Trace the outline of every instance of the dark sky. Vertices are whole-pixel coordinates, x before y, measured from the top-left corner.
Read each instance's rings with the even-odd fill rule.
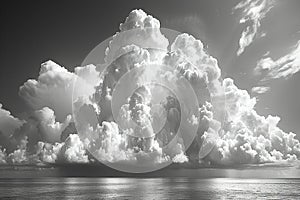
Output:
[[[210,53],[217,58],[224,77],[233,77],[240,88],[250,90],[258,82],[250,74],[256,63],[269,48],[276,49],[282,48],[282,43],[291,44],[290,27],[295,31],[300,28],[299,0],[289,0],[290,4],[279,12],[270,13],[272,18],[265,18],[271,22],[262,24],[272,29],[274,33],[278,33],[278,38],[269,36],[258,45],[250,47],[246,53],[236,58],[236,51],[238,47],[238,40],[244,27],[239,24],[239,16],[231,13],[238,0],[195,0],[185,1],[173,0],[153,1],[132,0],[128,1],[102,1],[98,0],[82,1],[75,0],[63,1],[43,0],[41,1],[7,1],[2,4],[0,14],[1,26],[0,37],[1,41],[0,50],[0,102],[4,108],[10,111],[15,115],[24,111],[27,107],[18,95],[19,88],[28,78],[37,78],[41,62],[51,59],[70,70],[79,65],[90,51],[98,44],[115,33],[118,29],[119,24],[123,21],[130,11],[136,8],[141,8],[161,21],[162,27],[190,33],[202,40]],[[265,115],[269,114],[278,115],[283,119],[280,125],[286,131],[300,132],[300,108],[299,73],[287,81],[282,80],[273,83],[271,92],[260,98],[257,108],[259,113]],[[277,16],[292,23],[290,24],[283,20],[281,24],[274,23],[278,22]]]

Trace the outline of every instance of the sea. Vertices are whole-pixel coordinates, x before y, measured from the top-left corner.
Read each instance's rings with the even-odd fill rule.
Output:
[[[63,200],[74,199],[136,199],[151,200],[155,199],[159,200],[180,199],[300,199],[300,179],[255,179],[233,178],[204,178],[178,177],[150,178],[110,177],[103,178],[95,177],[45,177],[41,178],[0,178],[0,199],[59,199]]]
[[[68,200],[79,199],[87,200],[98,199],[121,200],[125,199],[136,200],[166,200],[181,199],[185,200],[192,199],[246,199],[250,200],[255,199],[300,199],[300,168],[291,166],[250,166],[233,169],[210,168],[196,169],[167,168],[146,174],[131,174],[121,173],[108,168],[96,166],[84,165],[69,165],[67,166],[0,166],[0,200],[7,199],[39,199],[46,200],[51,199]]]

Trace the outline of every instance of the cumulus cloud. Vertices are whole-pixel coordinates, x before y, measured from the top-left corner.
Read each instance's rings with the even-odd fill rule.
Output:
[[[6,153],[4,148],[4,150],[0,149],[0,164],[6,164],[6,158],[7,154]]]
[[[72,128],[73,121],[70,115],[61,123],[57,121],[53,110],[45,106],[43,109],[35,111],[28,119],[22,121],[10,115],[8,111],[1,109],[2,114],[1,119],[6,122],[6,126],[1,127],[5,134],[1,135],[1,140],[0,155],[0,164],[36,164],[42,162],[50,163],[61,162],[88,162],[89,160],[84,147],[77,134],[76,129]],[[63,136],[63,131],[66,134]],[[6,149],[10,150],[7,153]]]
[[[16,129],[20,128],[20,127],[24,122],[21,120],[12,116],[10,112],[2,108],[2,104],[0,104],[0,131],[6,136],[8,136],[12,134]]]
[[[73,82],[75,77],[73,73],[69,72],[68,70],[52,61],[48,61],[41,64],[41,68],[39,73],[38,80],[30,79],[27,81],[20,87],[19,94],[33,110],[38,110],[44,107],[48,107],[56,111],[56,114],[59,120],[63,120],[66,116],[72,112],[71,108],[72,92]]]
[[[135,45],[144,48],[152,48],[166,50],[169,44],[168,39],[161,33],[160,28],[160,21],[150,15],[147,15],[142,9],[137,9],[130,12],[128,17],[126,18],[124,22],[119,25],[120,33],[116,33],[112,38],[106,50],[105,55],[105,60],[108,64],[123,53],[120,52],[121,48],[122,48],[128,45]]]
[[[77,90],[81,89],[86,91],[84,92],[89,92],[94,88],[90,88],[96,83],[96,77],[100,74],[96,71],[96,67],[93,65],[88,65],[83,67],[79,67],[75,68],[75,73],[70,72],[65,68],[61,66],[50,60],[41,64],[40,72],[37,80],[33,79],[28,80],[20,87],[19,94],[25,101],[33,110],[39,110],[44,107],[48,107],[53,110],[54,110],[58,121],[63,121],[68,115],[72,113],[72,95],[74,83],[75,80],[80,79],[80,80],[76,82],[82,86]],[[79,81],[84,79],[88,82],[83,81]]]
[[[269,91],[270,89],[270,87],[264,86],[255,86],[257,87],[253,87],[251,90],[252,93],[257,94],[263,94]]]
[[[218,66],[217,61],[216,59],[206,53],[204,49],[203,44],[200,40],[195,39],[193,36],[186,34],[180,34],[175,40],[171,47],[171,51],[174,51],[185,56],[186,62],[190,62],[197,67],[198,74],[199,72],[206,73],[208,82],[214,82],[214,80],[216,80],[220,78],[221,74],[221,72]]]
[[[130,12],[128,17],[126,18],[125,22],[120,24],[120,31],[124,31],[133,29],[138,28],[148,28],[146,27],[153,28],[160,28],[160,23],[157,19],[152,17],[151,15],[147,15],[144,11],[140,9],[137,9]]]
[[[35,111],[34,116],[35,114],[35,116],[39,122],[38,126],[39,132],[43,141],[51,143],[60,142],[61,138],[62,131],[67,127],[71,120],[71,116],[69,114],[63,123],[58,122],[56,121],[56,117],[54,113],[54,111],[47,107],[44,107],[43,109]]]
[[[242,18],[240,19],[240,23],[244,24],[245,23],[247,24],[246,28],[243,31],[241,37],[239,41],[239,48],[236,55],[240,55],[244,52],[245,48],[249,46],[254,40],[258,33],[261,26],[261,21],[266,15],[274,6],[275,2],[274,0],[243,0],[234,7],[234,10],[241,10],[242,12]],[[264,37],[265,33],[261,35]]]
[[[287,162],[300,159],[300,144],[293,133],[286,133],[278,127],[279,117],[270,116],[266,117],[258,115],[255,109],[256,99],[251,97],[247,91],[239,89],[231,78],[221,81],[221,72],[217,60],[206,52],[202,42],[187,34],[181,34],[177,36],[167,52],[169,41],[159,30],[160,25],[159,21],[141,10],[133,10],[120,26],[120,32],[113,37],[106,52],[107,73],[100,77],[96,66],[92,65],[77,67],[73,73],[51,61],[42,64],[37,80],[30,79],[20,87],[20,95],[30,106],[32,110],[25,119],[21,120],[14,117],[0,105],[0,130],[1,136],[0,163],[62,163],[66,162],[77,163],[91,162],[90,154],[104,163],[109,163],[113,166],[122,164],[150,166],[170,162],[182,163],[187,162],[208,162],[217,165],[229,165],[274,162],[282,161]],[[119,110],[120,120],[114,119],[111,107],[113,91],[121,77],[131,70],[136,70],[127,84],[120,84],[127,88],[134,79],[140,84],[154,77],[174,83],[174,90],[184,92],[188,89],[179,81],[183,79],[190,84],[198,102],[191,101],[192,95],[182,95],[184,103],[192,103],[198,112],[190,116],[191,111],[186,108],[169,92],[161,91],[157,88],[152,90],[144,86],[133,92],[131,97],[125,99]],[[270,9],[271,1],[245,1],[237,5],[235,9],[244,9],[244,21],[253,22],[249,29],[257,30],[260,26],[260,21]],[[184,138],[195,128],[197,135],[187,153]],[[71,116],[72,92],[74,86],[76,90],[74,101],[74,120]],[[183,120],[192,127],[186,131],[178,127]],[[252,92],[262,93],[269,88],[255,87]],[[136,37],[136,32],[130,32],[123,37],[121,33],[137,29],[141,37]],[[294,59],[293,64],[299,62],[295,56],[298,50],[285,60]],[[243,44],[244,48],[250,44],[254,37],[247,31],[249,43]],[[158,67],[164,65],[172,70],[164,71]],[[14,148],[8,147],[11,143]],[[157,102],[150,100],[155,98]]]
[[[132,82],[136,81],[140,84],[156,78],[166,81],[174,80],[175,90],[184,91],[184,86],[177,83],[182,78],[179,74],[185,76],[188,80],[192,82],[196,93],[200,96],[204,96],[201,91],[197,86],[202,84],[203,90],[208,89],[204,86],[206,82],[212,88],[218,80],[220,76],[220,70],[217,66],[217,61],[206,53],[203,48],[203,44],[198,40],[187,34],[179,35],[175,40],[171,48],[173,52],[167,53],[157,46],[145,46],[146,42],[139,44],[135,33],[132,33],[133,44],[127,44],[128,40],[125,40],[121,32],[113,38],[111,45],[115,41],[115,47],[119,48],[120,56],[115,59],[111,64],[108,59],[107,73],[103,76],[103,81],[97,89],[95,102],[88,102],[84,100],[90,97],[79,98],[74,107],[75,113],[75,119],[83,130],[79,130],[80,133],[86,135],[88,147],[95,157],[104,162],[117,163],[130,161],[138,165],[152,164],[167,162],[171,159],[175,162],[184,162],[188,160],[184,152],[184,146],[182,138],[182,134],[190,135],[184,131],[175,137],[180,119],[179,109],[175,103],[168,103],[173,100],[167,97],[168,93],[160,93],[159,99],[163,99],[169,106],[165,105],[167,120],[161,131],[157,133],[156,138],[153,138],[153,127],[148,116],[150,110],[153,104],[149,104],[145,95],[148,92],[141,92],[141,94],[133,93],[137,97],[124,104],[121,110],[125,119],[121,119],[119,124],[113,122],[111,103],[111,93],[115,88],[121,77],[131,70],[135,71],[127,82],[117,85],[122,88],[120,91],[126,91]],[[162,64],[169,67],[170,71],[166,72],[159,68]],[[101,125],[97,124],[90,116],[94,116],[95,119],[99,119]],[[139,17],[133,17],[137,22],[129,24],[140,24]],[[189,95],[185,95],[186,102],[190,101]],[[149,38],[151,38],[153,32],[147,32]],[[110,44],[107,54],[108,55],[112,49]],[[133,11],[133,16],[140,12],[142,11]],[[115,37],[120,37],[123,41],[117,41]],[[167,148],[163,148],[169,141],[170,143]],[[127,18],[125,24],[132,20]],[[135,123],[140,126],[130,126]],[[156,44],[152,40],[150,44]],[[127,122],[126,125],[118,126]],[[144,29],[143,25],[140,29]],[[194,125],[198,124],[190,122]]]
[[[11,163],[24,163],[28,162],[34,158],[44,162],[87,162],[88,159],[85,153],[84,147],[77,135],[73,135],[74,129],[68,133],[71,120],[70,113],[71,113],[70,106],[73,85],[75,80],[83,92],[88,96],[94,92],[93,86],[100,84],[96,67],[92,65],[76,68],[74,73],[70,72],[52,61],[47,61],[41,65],[41,69],[37,80],[32,79],[27,81],[24,85],[20,87],[20,95],[29,105],[33,111],[28,116],[24,122],[15,128],[22,128],[22,134],[20,130],[14,137],[20,134],[24,140],[20,140],[15,146],[18,147],[7,156]],[[120,52],[124,57],[117,62],[114,62],[114,66],[118,66],[116,71],[122,71],[126,68],[141,62],[146,62],[157,59],[162,60],[166,54],[162,51],[147,50],[147,48],[167,49],[168,41],[161,33],[146,28],[159,28],[159,21],[139,10],[134,10],[120,27],[121,31],[137,28],[144,30],[144,37],[150,38],[148,41],[149,46],[142,46],[147,43],[144,39],[132,38],[140,46],[121,44],[115,41],[118,36],[115,36],[107,53],[114,51],[113,48],[119,48]],[[108,128],[116,126],[109,122],[103,122],[103,126],[98,127],[97,134],[101,133],[109,138],[103,137],[100,144],[105,143],[103,151],[99,148],[96,151],[109,160],[120,160],[121,153],[118,157],[117,155],[121,152],[131,160],[139,159],[144,160],[162,162],[170,158],[163,156],[164,151],[175,152],[174,162],[186,162],[188,158],[184,155],[183,148],[183,144],[180,138],[172,140],[174,144],[168,149],[162,150],[158,143],[151,140],[145,142],[145,146],[149,145],[148,154],[142,152],[133,154],[135,150],[131,153],[123,148],[125,144],[129,147],[139,141],[135,141],[122,136],[118,129]],[[174,50],[178,52],[178,57],[187,57],[188,51],[199,51],[204,55],[192,61],[199,62],[197,59],[206,59],[206,65],[217,64],[214,60],[210,62],[210,58],[202,58],[206,56],[199,42],[187,35],[177,40],[178,44],[174,46]],[[183,65],[178,64],[178,69],[189,78],[192,79],[194,73],[200,73],[202,69],[200,70],[191,65],[180,69]],[[206,71],[205,76],[207,80],[217,79],[219,75],[215,76],[208,69],[209,67],[205,66]],[[112,88],[113,82],[110,81],[119,76],[116,73],[116,77],[108,77],[104,81],[106,89]],[[183,43],[186,38],[193,46],[188,50],[189,46],[178,45]],[[205,67],[197,63],[193,63],[200,68]],[[166,129],[174,129],[174,124]],[[109,96],[109,92],[107,91],[104,99]],[[92,87],[86,92],[87,85]],[[13,130],[6,128],[5,133]],[[9,121],[15,121],[12,116]],[[81,83],[88,84],[81,87]],[[83,145],[91,145],[91,143],[86,143]],[[2,152],[3,156],[6,154],[4,150]],[[171,112],[174,114],[174,107]],[[9,117],[9,112],[5,114]],[[172,120],[172,116],[168,119]]]
[[[10,112],[2,108],[2,104],[0,104],[0,147],[7,148],[5,149],[11,150],[15,148],[16,147],[17,139],[16,139],[12,137],[19,128],[24,124],[24,120],[21,120],[13,116],[12,116]]]
[[[275,116],[270,116],[266,117],[258,115],[254,108],[256,102],[256,98],[251,98],[247,91],[238,89],[234,84],[233,79],[226,79],[222,82],[225,88],[226,106],[227,118],[222,128],[219,132],[219,139],[216,140],[214,149],[209,155],[209,160],[215,163],[223,165],[248,164],[266,163],[280,161],[292,161],[300,157],[300,142],[295,138],[296,134],[292,133],[287,133],[283,131],[278,127],[279,117]]]
[[[220,91],[221,85],[219,80],[221,76],[221,71],[215,58],[211,56],[206,53],[202,42],[196,39],[192,36],[188,34],[184,33],[177,36],[171,46],[171,53],[168,53],[166,57],[164,58],[164,62],[170,66],[173,66],[189,80],[194,89],[199,101],[204,102],[202,97],[212,95],[213,96],[218,95]],[[205,94],[208,88],[210,95]]]
[[[183,163],[188,162],[188,157],[183,153],[182,153],[175,155],[175,157],[171,160],[175,163]]]
[[[40,158],[43,162],[50,163],[55,163],[58,158],[60,151],[63,145],[63,143],[54,143],[56,144],[45,143],[40,141],[39,143],[38,141],[38,153]]]
[[[62,146],[64,157],[66,158],[63,160],[67,160],[69,162],[86,163],[89,161],[86,152],[84,145],[77,134],[71,134],[66,140],[63,147]]]
[[[257,65],[254,70],[255,75],[261,75],[263,76],[262,81],[266,81],[274,79],[283,78],[289,78],[296,73],[300,71],[300,41],[298,41],[293,50],[287,54],[275,60],[269,57],[264,58],[259,61],[258,61]]]
[[[18,145],[18,149],[14,150],[13,152],[9,154],[7,159],[8,159],[10,163],[17,164],[21,164],[26,163],[26,164],[28,163],[27,150],[26,152],[27,146],[27,137],[24,138],[26,139],[21,140],[20,144]]]
[[[3,109],[1,104],[0,115],[0,131],[1,135],[0,156],[0,164],[36,164],[40,162],[49,162],[51,163],[56,161],[59,156],[59,162],[88,162],[88,158],[86,154],[85,149],[78,136],[73,134],[68,134],[69,129],[72,129],[72,133],[77,133],[75,128],[75,130],[70,127],[70,121],[72,125],[72,118],[69,114],[62,123],[57,121],[54,111],[47,107],[28,113],[26,118],[21,120],[12,116],[9,111]],[[62,136],[62,134],[65,130],[66,138],[65,140]]]
[[[84,142],[89,150],[97,159],[114,167],[118,168],[121,164],[132,167],[151,166],[155,166],[170,161],[169,155],[172,158],[177,155],[176,162],[184,162],[184,152],[182,143],[177,142],[181,139],[170,136],[170,141],[173,137],[173,143],[169,145],[169,148],[163,148],[162,140],[157,140],[153,134],[153,128],[149,118],[148,111],[149,111],[146,98],[147,94],[142,87],[142,90],[137,90],[133,96],[127,104],[123,105],[120,111],[120,119],[118,124],[114,122],[102,121],[102,125],[92,119],[88,120],[86,116],[94,116],[96,112],[93,106],[80,106],[76,115],[75,113],[75,118],[80,125],[79,131],[84,139]],[[170,129],[173,130],[174,124],[170,124],[173,119],[170,112],[165,111],[169,114],[169,123],[166,123],[161,132],[163,134],[167,137]],[[160,107],[161,109],[165,109],[164,107]],[[144,103],[143,99],[146,100]]]
[[[154,139],[154,138],[140,138],[133,137],[127,134],[120,134],[118,126],[116,123],[112,122],[111,123],[105,122],[102,127],[98,127],[101,134],[101,137],[97,138],[95,143],[89,143],[89,145],[94,145],[91,149],[95,151],[94,154],[96,158],[100,158],[101,161],[105,163],[109,162],[112,163],[128,163],[128,165],[153,165],[166,161],[164,160],[162,150]]]
[[[89,162],[88,156],[85,149],[84,145],[77,134],[70,134],[66,141],[61,143],[53,143],[55,144],[40,142],[38,143],[39,151],[38,149],[38,154],[40,158],[43,162],[50,163],[85,163]]]

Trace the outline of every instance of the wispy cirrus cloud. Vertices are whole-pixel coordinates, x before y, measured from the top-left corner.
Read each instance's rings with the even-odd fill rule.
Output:
[[[239,41],[239,48],[236,55],[240,55],[244,52],[245,48],[249,46],[254,40],[258,33],[261,26],[261,21],[266,15],[274,6],[275,2],[274,0],[245,0],[243,1],[242,1],[234,7],[234,11],[241,10],[242,10],[242,18],[240,19],[240,23],[243,24],[247,24],[246,28],[243,31],[241,37]],[[262,36],[266,35],[263,32],[261,36]]]
[[[262,59],[258,61],[257,65],[254,70],[255,75],[260,75],[264,76],[261,81],[267,81],[273,79],[286,78],[286,79],[290,77],[296,73],[300,71],[300,39],[294,47],[292,51],[276,60],[274,60],[270,57],[262,58]]]

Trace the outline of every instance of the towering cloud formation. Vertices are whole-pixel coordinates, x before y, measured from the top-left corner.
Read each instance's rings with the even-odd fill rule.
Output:
[[[133,10],[120,26],[120,32],[113,37],[106,52],[107,71],[101,76],[95,65],[77,67],[73,73],[51,61],[43,63],[37,80],[30,79],[20,87],[20,95],[32,109],[25,119],[20,120],[14,117],[0,105],[0,163],[26,163],[91,162],[86,149],[97,158],[106,163],[129,163],[134,165],[140,162],[147,166],[159,164],[170,161],[179,163],[188,162],[202,162],[207,161],[216,165],[252,164],[281,161],[288,162],[300,159],[300,144],[293,133],[287,133],[278,128],[279,117],[270,116],[266,117],[258,115],[255,109],[256,99],[251,97],[247,91],[239,89],[231,78],[221,81],[221,72],[216,59],[206,53],[202,42],[187,34],[179,34],[170,46],[168,40],[160,31],[159,21],[141,10]],[[251,22],[241,39],[239,54],[251,43],[260,25],[260,21],[273,5],[273,1],[267,0],[245,1],[237,5],[235,9],[243,9],[244,16],[241,22]],[[118,110],[120,120],[114,118],[113,111],[110,106],[113,101],[113,89],[123,86],[123,93],[134,79],[140,84],[153,77],[168,81],[173,80],[170,85],[174,91],[168,91],[158,87],[154,88],[147,86],[139,87]],[[279,67],[256,67],[266,69],[270,75],[274,71],[280,73],[284,71],[294,72],[299,61],[296,56],[299,52],[299,46],[292,54],[275,61]],[[189,137],[190,132],[178,127],[183,122],[197,132],[196,137],[192,142],[191,148],[185,154],[185,136]],[[174,92],[182,92],[183,103],[192,104],[197,112],[187,119],[188,113],[194,111],[180,104],[175,95],[170,95]],[[133,71],[127,84],[117,85],[123,75]],[[75,81],[76,94],[73,100],[75,119],[72,119],[72,92]],[[253,92],[264,93],[268,88],[253,88]],[[193,93],[185,93],[189,88],[184,85],[185,81],[190,85]],[[169,71],[162,70],[161,66],[167,67]],[[77,124],[78,136],[73,120]],[[198,102],[191,101],[195,96]]]
[[[273,79],[284,78],[288,78],[300,71],[300,41],[298,41],[293,50],[286,55],[279,58],[280,59],[274,60],[269,57],[264,58],[259,61],[258,61],[257,65],[254,70],[255,74],[257,75],[261,75],[263,76],[262,81],[267,81]]]
[[[241,37],[239,41],[239,48],[237,52],[237,56],[243,53],[246,47],[250,45],[254,40],[258,33],[259,29],[261,26],[261,21],[271,9],[274,5],[275,1],[273,0],[244,0],[242,1],[233,8],[236,10],[242,10],[242,16],[243,16],[240,20],[241,24],[247,23],[246,29],[243,30]]]

